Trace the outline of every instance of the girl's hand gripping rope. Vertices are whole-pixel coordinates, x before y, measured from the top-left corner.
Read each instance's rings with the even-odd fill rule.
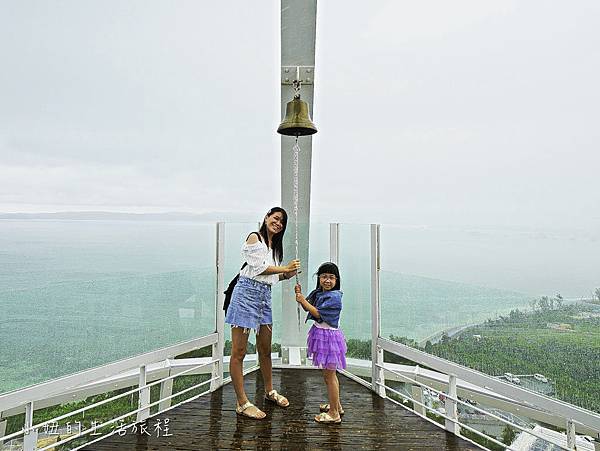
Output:
[[[304,297],[302,294],[302,289],[300,284],[299,283],[295,285],[294,289],[296,296],[296,301],[301,304],[304,299]]]

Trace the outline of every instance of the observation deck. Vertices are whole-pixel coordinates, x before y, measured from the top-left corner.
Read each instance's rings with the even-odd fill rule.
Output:
[[[130,432],[122,435],[114,434],[83,449],[88,451],[129,450],[184,450],[195,451],[201,449],[325,449],[329,450],[342,449],[447,450],[473,450],[479,448],[463,439],[449,433],[390,401],[379,397],[365,387],[345,376],[340,376],[340,390],[345,411],[342,424],[336,425],[317,424],[312,418],[318,413],[319,403],[326,402],[326,392],[320,370],[282,368],[273,370],[274,386],[290,398],[291,406],[285,410],[262,400],[263,388],[262,379],[256,370],[245,377],[245,384],[252,401],[267,413],[267,418],[259,421],[236,415],[235,409],[235,395],[232,385],[228,384],[208,395],[147,420],[150,435]],[[169,419],[171,436],[162,436],[153,431],[153,424]]]

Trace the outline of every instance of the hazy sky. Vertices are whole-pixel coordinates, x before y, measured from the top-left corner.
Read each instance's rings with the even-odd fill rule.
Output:
[[[600,3],[595,0],[564,2],[542,0],[372,1],[322,0],[318,5],[314,120],[320,131],[313,139],[313,214],[328,220],[419,224],[576,225],[600,227]],[[279,137],[275,131],[279,121],[279,1],[18,1],[0,0],[0,212],[87,210],[130,211],[259,211],[279,203]]]

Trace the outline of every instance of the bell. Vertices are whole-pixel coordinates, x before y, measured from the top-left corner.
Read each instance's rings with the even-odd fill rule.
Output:
[[[286,104],[286,113],[285,117],[279,126],[277,132],[283,135],[292,136],[304,136],[311,135],[317,132],[317,128],[311,120],[309,113],[308,103],[300,99],[299,94]]]

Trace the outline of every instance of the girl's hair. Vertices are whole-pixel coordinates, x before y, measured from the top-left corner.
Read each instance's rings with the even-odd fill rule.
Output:
[[[288,217],[286,212],[283,208],[279,207],[273,207],[267,212],[266,216],[269,217],[278,212],[282,214],[282,229],[278,234],[273,235],[271,244],[272,248],[273,256],[276,262],[281,263],[283,260],[283,237],[286,230]],[[259,232],[263,238],[265,243],[268,245],[268,236],[267,227],[264,219],[259,230]]]
[[[316,274],[317,278],[316,289],[320,289],[320,284],[318,278],[321,274],[332,274],[336,276],[336,281],[335,285],[331,290],[341,290],[341,283],[339,271],[338,266],[334,263],[330,262],[326,262],[321,264],[318,269]]]

